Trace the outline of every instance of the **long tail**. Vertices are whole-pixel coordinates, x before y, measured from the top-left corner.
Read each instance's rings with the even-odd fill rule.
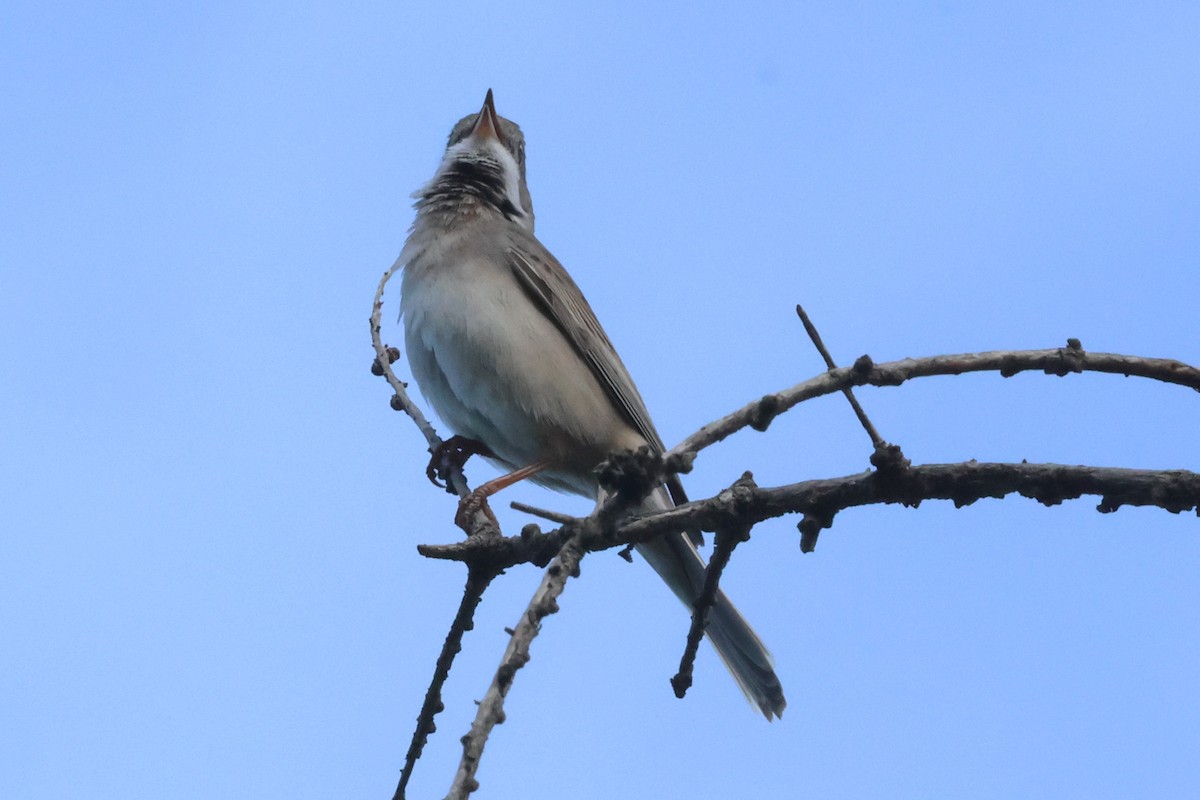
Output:
[[[719,591],[706,627],[706,632],[718,654],[748,699],[770,720],[781,716],[786,704],[780,681],[774,671],[772,657],[756,633],[724,593]],[[655,570],[676,595],[689,609],[703,587],[705,563],[690,539],[685,534],[671,534],[638,546],[637,550]],[[669,508],[672,504],[665,491],[660,490],[648,497],[643,506],[646,511]]]

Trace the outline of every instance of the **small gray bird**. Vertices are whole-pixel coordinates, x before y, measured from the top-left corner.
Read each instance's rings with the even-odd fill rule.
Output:
[[[477,489],[478,500],[525,477],[555,489],[602,501],[603,493],[594,470],[611,452],[647,446],[658,453],[665,450],[638,390],[582,293],[563,267],[533,234],[534,215],[525,177],[524,137],[516,124],[496,114],[490,89],[481,110],[460,120],[452,130],[445,154],[433,179],[415,194],[417,215],[399,260],[403,265],[401,309],[408,358],[423,395],[455,433],[483,445],[479,450],[508,474]],[[722,592],[707,622],[707,635],[746,696],[769,719],[780,715],[787,705],[769,653],[751,627]],[[637,550],[689,608],[702,587],[705,565],[691,536],[676,533],[638,546]],[[645,499],[642,512],[671,508],[674,502],[664,486]],[[682,503],[682,488],[675,479],[671,492]]]

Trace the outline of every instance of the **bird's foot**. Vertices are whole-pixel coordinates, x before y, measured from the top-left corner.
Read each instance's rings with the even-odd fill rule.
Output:
[[[473,455],[493,456],[492,452],[483,442],[458,435],[454,435],[437,446],[433,452],[426,470],[427,478],[437,486],[453,493],[453,489],[448,486],[449,475],[453,469],[462,470],[467,460]]]
[[[497,519],[487,503],[487,498],[490,493],[482,493],[476,490],[460,500],[454,523],[465,532],[470,535],[473,531],[471,519],[476,513],[481,511],[498,530],[499,524]]]
[[[498,530],[499,524],[494,514],[487,504],[487,498],[516,483],[533,476],[549,467],[549,462],[538,461],[487,482],[476,489],[460,501],[459,508],[454,522],[467,533],[472,531],[466,526],[470,518],[477,511],[482,511]]]

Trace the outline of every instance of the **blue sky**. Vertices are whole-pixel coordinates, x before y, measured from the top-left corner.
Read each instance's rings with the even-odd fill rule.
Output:
[[[582,286],[639,384],[667,444],[748,400],[821,371],[792,310],[804,303],[839,361],[1057,345],[1077,336],[1087,348],[1200,361],[1195,304],[1200,293],[1200,11],[1186,4],[750,4],[701,10],[690,4],[230,4],[15,4],[0,11],[0,204],[0,629],[0,795],[7,797],[389,797],[462,577],[454,566],[421,560],[415,544],[455,540],[452,499],[425,483],[423,443],[368,371],[370,298],[411,224],[410,193],[432,175],[450,126],[494,88],[499,112],[524,126],[539,235]],[[725,586],[773,650],[790,702],[784,721],[769,725],[751,711],[708,650],[685,702],[670,693],[687,617],[646,567],[594,554],[545,627],[484,758],[481,797],[663,797],[1152,797],[1200,793],[1200,644],[1197,518],[1145,509],[1098,515],[1091,500],[1051,509],[1010,500],[847,511],[803,558],[792,519],[764,524],[736,555]],[[1198,469],[1197,397],[1185,389],[1111,377],[974,376],[860,393],[877,426],[915,461],[1012,460]],[[686,482],[694,497],[723,487],[749,468],[763,485],[862,471],[870,450],[844,402],[831,396],[705,453]],[[478,698],[539,575],[516,568],[491,590],[446,691],[447,708],[413,784],[412,797],[442,796]],[[504,497],[583,513],[587,502],[520,486]],[[526,521],[496,502],[510,533]]]

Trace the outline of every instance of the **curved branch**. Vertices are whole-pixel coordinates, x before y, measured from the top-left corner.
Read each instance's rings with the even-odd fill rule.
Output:
[[[369,320],[372,343],[376,356],[371,368],[373,374],[384,377],[393,391],[391,406],[394,410],[402,411],[412,419],[426,441],[431,455],[437,452],[444,443],[422,411],[412,400],[407,392],[405,383],[398,378],[390,365],[400,358],[399,350],[385,345],[381,338],[381,321],[384,291],[389,281],[403,265],[398,259],[383,275],[377,287]],[[444,473],[448,489],[463,499],[470,493],[470,489],[460,465],[450,463]],[[487,517],[477,512],[472,522],[473,529],[490,533]]]
[[[372,366],[372,372],[385,378],[394,393],[392,404],[394,409],[404,411],[414,422],[426,440],[431,451],[443,442],[420,409],[413,403],[406,390],[406,386],[395,374],[390,365],[399,358],[399,352],[393,348],[389,348],[381,341],[381,319],[384,293],[387,284],[402,266],[398,259],[383,275],[377,287],[373,302],[372,312],[369,318],[372,343],[376,353],[376,360]]]
[[[915,358],[876,364],[867,356],[860,357],[853,366],[831,370],[780,392],[769,394],[714,422],[709,423],[668,451],[666,458],[697,452],[748,426],[763,432],[775,417],[802,402],[856,386],[897,386],[913,378],[993,371],[1007,378],[1024,371],[1037,371],[1057,376],[1090,371],[1145,378],[1188,387],[1200,392],[1200,369],[1175,360],[1104,353],[1090,353],[1082,350],[1077,340],[1070,340],[1067,347],[1047,350],[1013,351],[997,351]]]

